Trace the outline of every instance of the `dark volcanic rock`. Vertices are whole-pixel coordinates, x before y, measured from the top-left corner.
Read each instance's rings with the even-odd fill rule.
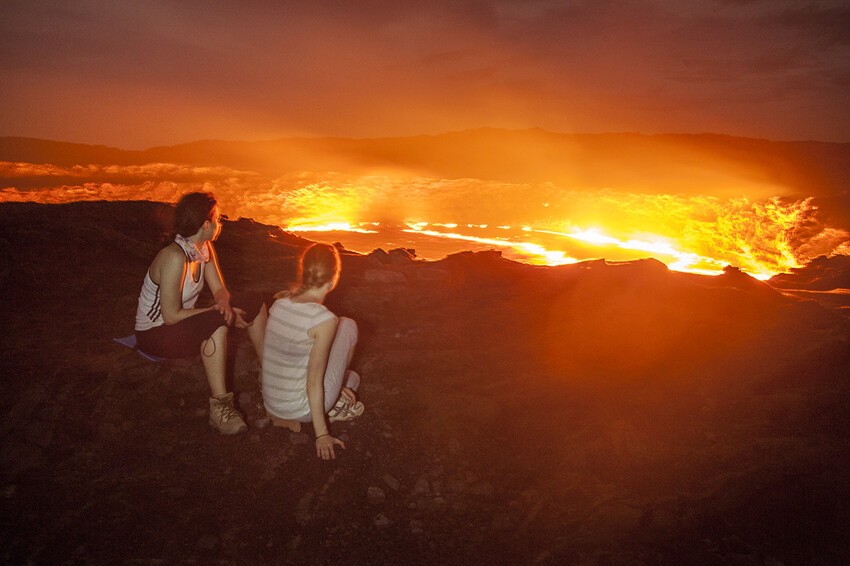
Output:
[[[363,377],[364,416],[332,427],[347,446],[331,463],[316,459],[309,424],[299,433],[261,424],[263,416],[254,355],[239,332],[232,332],[230,380],[252,429],[235,437],[218,436],[207,424],[207,384],[198,359],[185,366],[150,364],[110,339],[130,333],[138,290],[171,208],[163,204],[138,202],[61,205],[0,204],[0,244],[8,254],[1,260],[0,373],[5,394],[0,399],[0,559],[5,563],[325,563],[500,564],[554,563],[787,564],[850,562],[846,533],[850,527],[850,331],[847,318],[818,303],[789,296],[732,269],[715,278],[672,272],[655,260],[611,264],[600,260],[551,269],[517,264],[495,253],[457,254],[435,263],[394,254],[345,255],[342,281],[327,303],[336,313],[357,319],[361,336],[352,365]],[[243,218],[226,224],[217,248],[229,286],[270,296],[293,279],[297,254],[307,241]],[[391,283],[370,280],[372,272],[399,274]]]
[[[821,256],[813,260],[805,267],[792,269],[790,273],[776,275],[770,279],[771,285],[784,289],[799,289],[825,291],[836,289],[850,289],[850,255],[828,257]]]

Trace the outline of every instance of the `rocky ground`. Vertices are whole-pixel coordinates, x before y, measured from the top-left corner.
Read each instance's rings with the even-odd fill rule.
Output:
[[[249,433],[224,438],[207,425],[207,388],[199,363],[151,364],[110,340],[130,333],[139,286],[170,208],[152,203],[79,203],[59,206],[0,204],[0,288],[5,303],[0,315],[0,372],[5,395],[0,399],[0,559],[3,563],[442,564],[835,564],[850,562],[850,412],[850,330],[844,294],[793,274],[780,282],[786,293],[733,270],[714,278],[673,273],[654,260],[614,265],[599,261],[558,268],[539,268],[508,262],[495,253],[459,254],[438,262],[420,262],[401,250],[345,256],[343,281],[328,306],[359,321],[361,338],[353,365],[362,375],[366,412],[358,421],[332,427],[348,446],[334,462],[315,458],[310,427],[298,434],[267,426],[262,411],[255,359],[245,338],[232,335],[232,385],[251,426]],[[294,258],[306,240],[242,219],[226,223],[218,249],[229,286],[270,296],[294,276]]]

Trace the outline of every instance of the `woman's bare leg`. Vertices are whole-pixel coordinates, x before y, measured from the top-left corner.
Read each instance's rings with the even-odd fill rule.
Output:
[[[226,369],[227,339],[227,326],[221,326],[213,332],[209,339],[202,342],[200,348],[201,358],[208,381],[212,397],[219,397],[227,394],[225,376]]]
[[[264,303],[260,309],[259,313],[254,318],[251,325],[247,327],[247,333],[253,345],[257,355],[258,360],[262,361],[263,353],[265,332],[268,319],[268,311]]]

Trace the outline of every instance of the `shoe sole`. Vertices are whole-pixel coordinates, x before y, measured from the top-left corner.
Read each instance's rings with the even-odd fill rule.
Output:
[[[210,426],[216,430],[220,433],[224,435],[233,435],[241,433],[248,430],[247,424],[243,424],[242,426],[237,429],[233,430],[226,430],[221,428],[216,425],[214,421],[210,420],[209,422]]]

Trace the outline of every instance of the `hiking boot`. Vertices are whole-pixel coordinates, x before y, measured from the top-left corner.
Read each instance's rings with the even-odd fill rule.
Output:
[[[217,429],[220,433],[228,435],[236,434],[247,430],[247,426],[242,417],[234,405],[233,392],[217,398],[210,398],[210,416],[209,421],[212,426]]]
[[[363,414],[365,407],[362,402],[358,401],[350,405],[341,398],[330,411],[328,414],[330,422],[349,421]]]

